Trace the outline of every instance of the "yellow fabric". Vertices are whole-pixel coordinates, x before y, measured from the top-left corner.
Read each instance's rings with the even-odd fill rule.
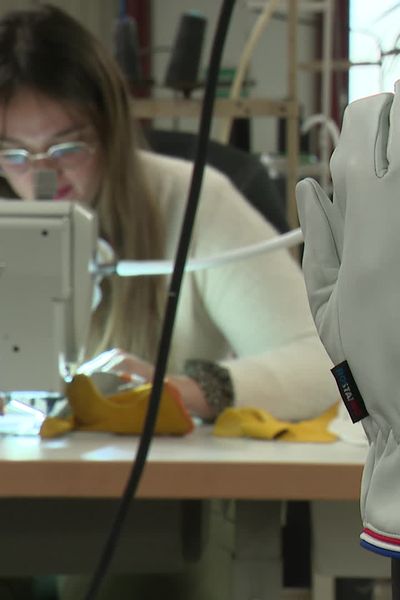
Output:
[[[98,389],[90,378],[80,373],[67,385],[66,394],[72,412],[71,416],[66,418],[48,417],[44,420],[40,432],[41,438],[51,438],[63,435],[73,430],[110,432],[122,434],[140,434],[142,430],[147,411],[148,403],[152,387],[149,383],[132,389],[105,396]],[[192,419],[184,406],[178,391],[171,383],[165,382],[160,403],[155,429],[155,434],[164,434],[183,435],[189,433],[194,427]]]
[[[213,431],[214,435],[225,437],[247,437],[260,439],[289,441],[294,442],[331,442],[337,439],[336,435],[328,431],[328,424],[337,416],[338,402],[316,418],[295,422],[281,421],[262,409],[252,408],[227,408],[220,414],[215,423]]]

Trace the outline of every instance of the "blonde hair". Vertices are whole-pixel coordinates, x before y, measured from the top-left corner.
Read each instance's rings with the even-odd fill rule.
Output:
[[[137,153],[134,149],[130,152],[126,151],[122,161],[127,161],[126,168],[121,168],[116,157],[108,161],[102,189],[97,204],[97,210],[100,227],[100,235],[112,245],[117,259],[156,259],[162,257],[162,224]],[[139,354],[142,358],[153,360],[158,337],[165,290],[164,280],[160,277],[144,277],[122,278],[114,276],[102,282],[102,302],[93,316],[89,349],[90,355],[111,347],[119,347],[131,352]],[[130,138],[124,132],[123,137]],[[112,153],[112,145],[108,151]]]
[[[163,225],[141,165],[138,149],[139,131],[132,115],[132,103],[126,84],[116,63],[91,33],[65,12],[53,6],[43,5],[33,9],[13,11],[0,20],[0,101],[12,102],[13,93],[22,88],[30,88],[77,109],[89,119],[96,133],[101,151],[103,171],[101,189],[95,202],[99,223],[99,235],[108,241],[114,249],[117,259],[154,259],[162,257],[163,243]],[[110,347],[119,347],[138,354],[144,359],[153,360],[159,332],[164,291],[163,278],[143,277],[122,279],[114,276],[102,283],[103,299],[93,316],[87,355],[92,355]]]

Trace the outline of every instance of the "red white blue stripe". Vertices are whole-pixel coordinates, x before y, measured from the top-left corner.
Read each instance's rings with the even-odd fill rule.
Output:
[[[369,528],[364,528],[360,536],[360,545],[366,549],[382,555],[393,558],[400,559],[400,537],[389,536],[389,535],[379,533]]]

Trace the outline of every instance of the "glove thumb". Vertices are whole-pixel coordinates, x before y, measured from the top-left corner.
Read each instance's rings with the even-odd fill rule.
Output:
[[[329,302],[336,285],[340,263],[340,257],[342,245],[341,217],[329,198],[316,181],[309,179],[305,179],[297,184],[296,195],[300,224],[304,235],[305,243],[303,258],[303,269],[311,311],[319,331]]]

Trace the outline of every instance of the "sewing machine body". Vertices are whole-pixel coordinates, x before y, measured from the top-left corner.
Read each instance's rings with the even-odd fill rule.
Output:
[[[0,200],[0,391],[6,393],[16,391],[37,391],[55,395],[62,394],[65,379],[69,377],[83,360],[90,321],[94,283],[93,267],[96,255],[97,233],[97,221],[92,211],[78,203],[46,201],[25,202]]]

